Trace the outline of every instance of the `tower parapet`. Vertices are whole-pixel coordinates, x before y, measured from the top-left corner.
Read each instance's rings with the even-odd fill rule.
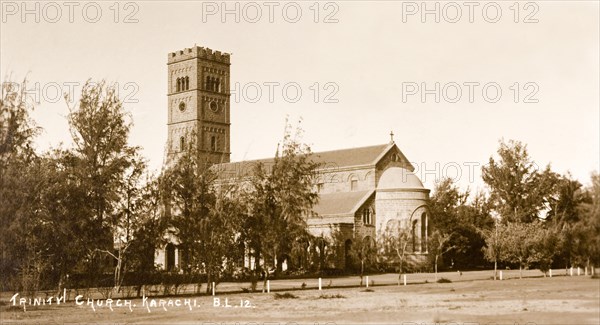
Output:
[[[174,63],[194,58],[200,58],[204,59],[218,62],[230,65],[230,54],[219,51],[213,51],[212,49],[203,47],[196,46],[191,48],[186,48],[180,51],[172,52],[168,54],[168,64]]]

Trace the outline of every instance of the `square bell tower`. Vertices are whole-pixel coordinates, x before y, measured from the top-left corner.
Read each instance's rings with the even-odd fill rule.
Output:
[[[207,48],[196,46],[168,54],[168,123],[167,162],[173,161],[190,143],[194,143],[209,163],[215,164],[230,162],[230,54],[212,50]]]

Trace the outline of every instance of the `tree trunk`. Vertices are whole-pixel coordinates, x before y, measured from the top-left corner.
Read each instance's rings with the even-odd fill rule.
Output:
[[[434,268],[435,270],[435,281],[439,280],[438,279],[437,274],[438,259],[438,255],[436,255],[435,258]]]
[[[115,268],[114,285],[114,289],[115,293],[119,292],[120,288],[121,280],[121,274],[122,258],[119,253],[119,257],[117,259],[117,264]]]
[[[269,269],[267,264],[267,260],[265,259],[264,263],[264,267],[262,271],[263,273],[263,287],[262,291],[263,293],[267,292],[267,287],[268,271]]]
[[[62,289],[64,282],[64,272],[61,271],[60,274],[58,284],[58,288],[57,297],[59,296],[62,290]]]
[[[361,259],[361,263],[360,280],[360,285],[362,288],[363,283],[364,269],[364,259]]]
[[[497,261],[495,258],[494,263],[494,280],[497,280]]]
[[[522,279],[522,266],[520,262],[519,267],[519,278]]]
[[[206,292],[209,296],[211,294],[212,288],[212,275],[210,271],[208,271],[207,274],[207,285]]]

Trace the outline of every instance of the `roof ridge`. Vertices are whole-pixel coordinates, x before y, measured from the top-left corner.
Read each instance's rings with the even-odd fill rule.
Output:
[[[327,153],[343,151],[349,150],[353,150],[370,148],[381,147],[385,147],[389,145],[389,143],[385,143],[387,144],[382,144],[366,146],[358,147],[354,147],[339,149],[330,150],[315,152],[311,152],[311,154]]]
[[[356,150],[369,149],[381,147],[383,151],[383,149],[393,145],[394,144],[386,143],[387,144],[370,145],[372,146],[355,147],[340,149],[330,150],[326,151],[312,152],[309,154],[312,156],[318,156],[321,154],[328,154],[340,152]],[[236,161],[225,163],[216,164],[216,166],[223,166],[231,164],[250,163],[255,163],[263,161],[267,161],[274,160],[276,157],[267,157],[265,158],[261,158],[246,160]]]

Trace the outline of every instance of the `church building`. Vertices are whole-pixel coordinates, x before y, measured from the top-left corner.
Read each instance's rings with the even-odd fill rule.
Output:
[[[423,261],[427,255],[427,239],[430,233],[428,210],[427,204],[430,192],[413,172],[414,168],[395,143],[392,134],[388,143],[364,147],[313,153],[313,161],[322,163],[314,186],[319,195],[319,200],[312,213],[307,219],[308,231],[315,236],[331,239],[334,232],[343,237],[344,247],[336,251],[335,264],[331,267],[342,268],[347,267],[348,251],[356,240],[375,240],[377,234],[388,227],[399,224],[410,229],[411,244],[410,260]],[[230,54],[197,46],[168,54],[168,131],[167,160],[175,158],[183,149],[187,141],[186,134],[195,134],[197,143],[201,151],[219,172],[220,177],[224,182],[247,177],[255,164],[260,162],[267,166],[273,162],[273,158],[249,161],[230,162]],[[168,244],[164,249],[157,252],[154,262],[168,270],[178,266],[180,254],[175,244]],[[246,267],[253,268],[254,263],[249,256],[245,261]]]

